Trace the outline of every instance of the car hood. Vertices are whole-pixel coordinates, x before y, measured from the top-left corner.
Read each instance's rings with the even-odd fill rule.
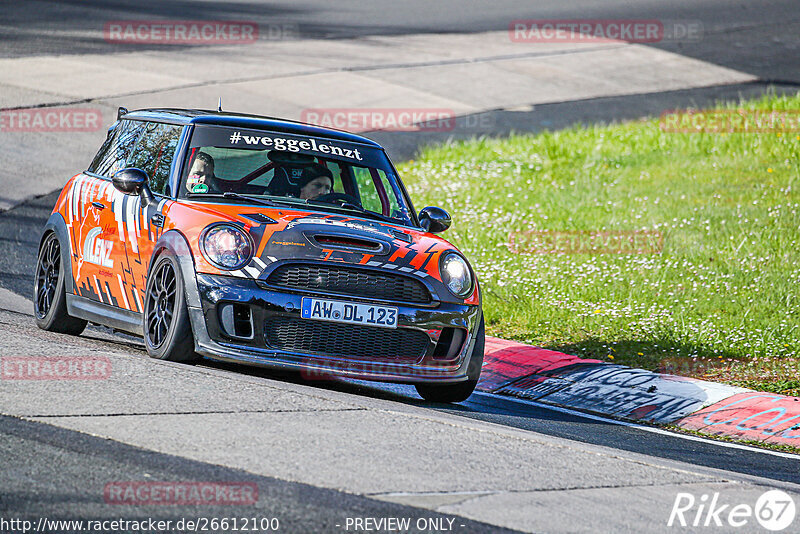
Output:
[[[450,300],[439,270],[439,260],[444,253],[458,249],[441,237],[416,229],[346,215],[315,212],[293,209],[222,204],[177,203],[170,210],[171,219],[196,219],[189,237],[195,256],[198,271],[261,280],[266,280],[277,266],[289,262],[327,262],[352,265],[384,272],[390,271],[423,279],[444,300]],[[252,237],[255,252],[252,259],[247,265],[236,271],[220,271],[204,260],[199,252],[199,241],[202,229],[215,222],[228,222],[241,227]],[[478,298],[476,289],[474,296],[476,304]],[[193,213],[177,214],[188,210]]]

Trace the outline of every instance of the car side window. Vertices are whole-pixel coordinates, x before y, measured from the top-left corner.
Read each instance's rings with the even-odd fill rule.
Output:
[[[111,178],[114,173],[124,168],[140,133],[144,130],[145,123],[138,121],[122,120],[112,135],[106,141],[96,156],[88,171],[102,176]]]
[[[352,171],[354,176],[361,196],[362,206],[367,209],[379,213],[383,212],[383,203],[380,197],[372,174],[368,168],[356,166],[352,166]],[[377,170],[377,175],[386,194],[387,199],[389,203],[385,213],[394,213],[399,207],[395,196],[392,190],[391,185],[383,170]]]
[[[148,175],[150,189],[155,193],[164,195],[168,194],[168,182],[171,168],[182,129],[182,126],[159,123],[146,123],[144,131],[140,136],[137,144],[128,159],[127,166],[142,169]]]

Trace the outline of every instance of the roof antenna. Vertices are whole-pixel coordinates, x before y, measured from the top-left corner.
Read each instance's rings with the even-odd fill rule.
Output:
[[[220,98],[219,96],[218,103],[218,112],[222,112],[221,96]]]

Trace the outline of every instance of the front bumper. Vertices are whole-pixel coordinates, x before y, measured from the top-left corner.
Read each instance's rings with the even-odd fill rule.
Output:
[[[301,299],[314,293],[264,287],[254,280],[197,273],[197,300],[189,299],[189,311],[195,338],[195,348],[198,353],[215,360],[239,362],[277,369],[299,370],[305,378],[327,378],[333,375],[372,380],[407,383],[456,383],[468,380],[467,371],[481,312],[480,306],[439,302],[434,306],[398,305],[398,328],[420,340],[422,333],[428,336],[428,343],[422,355],[401,361],[381,355],[381,346],[375,346],[368,357],[343,353],[332,354],[308,350],[300,351],[275,349],[265,332],[266,321],[294,322],[301,328],[306,324],[320,322],[300,318]],[[221,316],[221,309],[232,304],[250,314],[250,336],[235,335]],[[365,299],[328,295],[324,297],[342,301],[365,302]],[[335,323],[338,328],[349,328],[346,324]],[[447,332],[454,338],[447,342]],[[451,343],[449,351],[444,343]]]

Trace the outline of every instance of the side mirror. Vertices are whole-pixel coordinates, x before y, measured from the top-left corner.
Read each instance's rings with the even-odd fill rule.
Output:
[[[121,192],[128,195],[139,195],[142,200],[142,204],[146,206],[155,202],[153,195],[148,185],[148,177],[146,173],[140,169],[136,168],[127,168],[119,171],[112,176],[112,182],[115,188]]]
[[[439,233],[448,229],[451,224],[451,217],[444,209],[437,207],[426,207],[420,211],[419,216],[420,223],[425,230],[431,233]]]

